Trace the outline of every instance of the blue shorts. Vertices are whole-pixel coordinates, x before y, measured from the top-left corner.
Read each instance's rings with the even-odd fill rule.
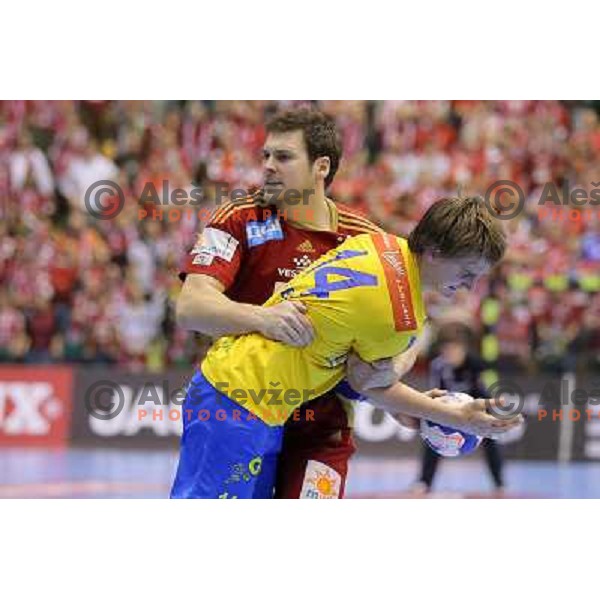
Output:
[[[183,419],[183,434],[181,439],[179,463],[170,496],[174,498],[272,498],[275,483],[277,460],[282,445],[283,427],[267,425],[240,405],[223,395],[208,382],[201,372],[197,370],[190,383],[182,409]]]

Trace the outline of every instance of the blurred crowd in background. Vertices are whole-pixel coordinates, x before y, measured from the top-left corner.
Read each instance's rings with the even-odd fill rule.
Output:
[[[392,233],[406,235],[433,201],[458,192],[482,194],[496,180],[516,181],[526,193],[525,210],[506,222],[511,247],[504,263],[471,294],[462,294],[450,305],[432,298],[431,315],[436,324],[461,323],[472,331],[485,359],[506,369],[600,369],[600,205],[580,206],[581,219],[567,206],[541,216],[538,202],[546,181],[590,191],[600,187],[600,122],[598,105],[592,102],[527,101],[328,101],[309,103],[261,101],[9,101],[0,103],[0,360],[5,362],[117,364],[125,368],[159,370],[167,366],[189,366],[198,352],[195,338],[174,325],[173,301],[181,285],[176,274],[183,255],[194,241],[200,204],[180,218],[170,218],[171,205],[159,219],[140,218],[140,197],[148,181],[159,190],[166,179],[170,189],[202,188],[205,207],[213,207],[216,183],[247,189],[261,184],[261,156],[265,119],[280,109],[308,103],[335,116],[343,138],[345,157],[328,195],[359,210]],[[87,188],[98,180],[116,181],[125,192],[125,207],[114,219],[97,219],[87,212],[84,199]]]

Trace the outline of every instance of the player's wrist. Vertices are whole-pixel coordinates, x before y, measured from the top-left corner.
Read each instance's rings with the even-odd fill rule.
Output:
[[[267,320],[266,315],[266,307],[260,306],[248,305],[248,310],[247,314],[248,322],[248,327],[249,331],[258,333],[265,336],[265,329]]]

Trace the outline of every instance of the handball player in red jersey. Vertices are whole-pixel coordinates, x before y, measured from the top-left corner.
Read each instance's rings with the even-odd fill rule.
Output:
[[[260,306],[270,297],[277,286],[285,283],[323,254],[342,243],[347,237],[381,230],[365,218],[345,207],[337,205],[324,194],[337,172],[342,152],[340,139],[333,120],[317,110],[298,109],[277,114],[267,123],[267,136],[263,150],[264,182],[260,192],[240,200],[226,203],[217,208],[186,260],[180,276],[184,281],[176,309],[178,323],[186,329],[214,337],[257,332],[270,339],[296,346],[305,346],[312,342],[314,332],[301,304],[286,302],[270,307]],[[351,434],[352,424],[352,406],[346,397],[353,397],[353,389],[344,383],[337,391],[332,391],[303,407],[298,418],[289,420],[286,426],[274,498],[343,498],[349,461],[355,449]],[[372,366],[353,356],[351,374],[354,385],[362,389],[389,385],[398,380],[391,360]],[[328,482],[326,488],[316,485],[317,479]]]

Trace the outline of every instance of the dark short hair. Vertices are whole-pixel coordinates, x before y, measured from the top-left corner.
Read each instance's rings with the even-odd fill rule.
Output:
[[[322,112],[311,109],[302,108],[280,112],[276,114],[267,122],[266,129],[268,133],[286,133],[301,130],[303,134],[309,160],[312,164],[318,157],[330,157],[330,170],[325,180],[325,189],[331,184],[339,167],[342,154],[342,147],[341,138],[333,118]]]
[[[409,248],[416,254],[422,254],[428,250],[437,252],[444,258],[453,258],[468,255],[482,257],[493,265],[501,260],[506,250],[507,242],[501,221],[489,211],[482,197],[473,196],[471,197],[452,197],[439,200],[430,207],[408,237]]]

